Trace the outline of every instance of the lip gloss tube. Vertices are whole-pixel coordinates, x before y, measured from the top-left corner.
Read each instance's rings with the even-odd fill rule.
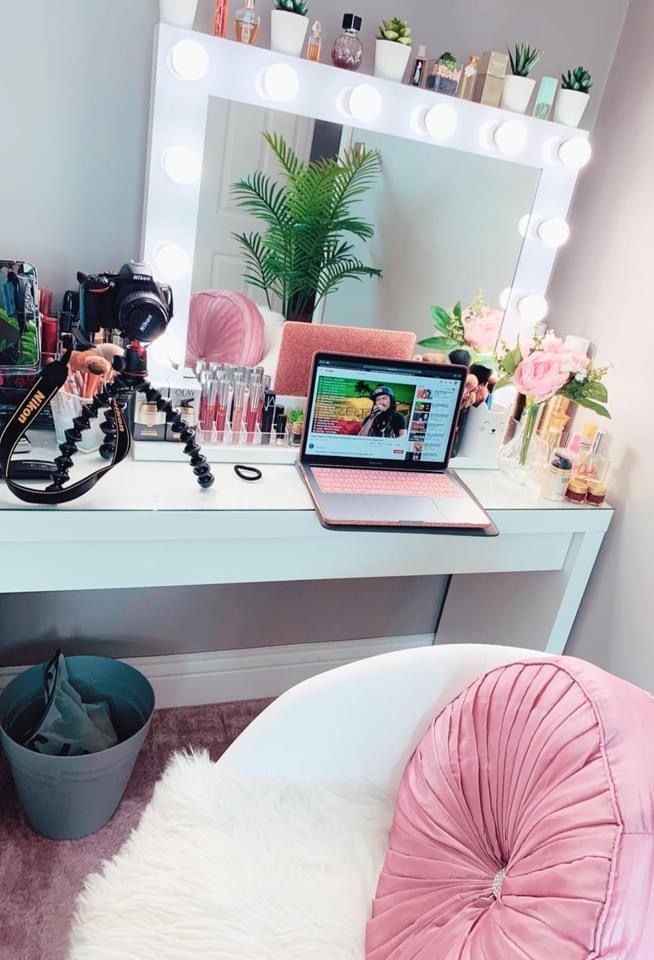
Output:
[[[245,389],[245,382],[241,379],[236,379],[234,383],[232,423],[232,443],[238,444],[240,440],[240,434],[243,420]]]
[[[217,439],[219,443],[223,442],[225,429],[229,407],[230,391],[230,382],[226,377],[216,382],[217,392],[217,396],[215,422],[217,433]]]
[[[202,371],[199,376],[201,387],[201,392],[198,419],[199,419],[200,428],[205,431],[207,422],[207,415],[209,399],[209,387],[210,381],[206,371]]]
[[[260,415],[263,384],[256,381],[251,384],[248,409],[246,422],[247,438],[247,443],[253,443],[257,422]]]

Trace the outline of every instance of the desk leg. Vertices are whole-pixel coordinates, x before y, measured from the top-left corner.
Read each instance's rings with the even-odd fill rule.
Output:
[[[565,563],[559,571],[500,573],[481,575],[456,575],[452,579],[436,635],[435,643],[495,643],[540,649],[553,654],[563,654],[603,539],[604,533],[579,533],[572,536]],[[520,556],[520,538],[516,536],[516,559]]]

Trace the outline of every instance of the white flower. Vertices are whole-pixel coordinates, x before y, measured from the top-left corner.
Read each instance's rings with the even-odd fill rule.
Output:
[[[574,378],[576,382],[581,383],[585,383],[587,379],[587,375],[585,371],[581,371],[577,373],[576,374]]]

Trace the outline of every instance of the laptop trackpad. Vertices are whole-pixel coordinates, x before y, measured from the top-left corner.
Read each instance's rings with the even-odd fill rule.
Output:
[[[437,523],[443,519],[441,514],[433,500],[429,497],[381,495],[365,496],[361,497],[365,502],[366,510],[378,521],[400,523]]]

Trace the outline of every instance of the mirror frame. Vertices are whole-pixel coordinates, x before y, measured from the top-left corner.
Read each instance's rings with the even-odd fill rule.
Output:
[[[511,344],[519,334],[533,332],[533,299],[520,311],[525,298],[545,298],[557,251],[540,240],[538,229],[543,220],[566,219],[580,169],[566,165],[560,147],[585,150],[588,132],[401,84],[346,71],[199,33],[159,24],[155,31],[149,137],[141,255],[174,290],[176,313],[168,331],[182,342],[185,350],[209,97],[215,97],[339,123],[537,168],[541,174],[511,290],[507,292],[506,310],[501,337]],[[515,153],[502,152],[499,131],[525,141]],[[173,147],[183,148],[175,157],[183,182],[171,178],[165,168]],[[427,110],[437,107],[432,135],[424,124]],[[353,114],[359,107],[370,119]]]

